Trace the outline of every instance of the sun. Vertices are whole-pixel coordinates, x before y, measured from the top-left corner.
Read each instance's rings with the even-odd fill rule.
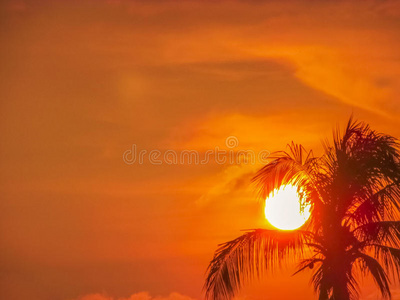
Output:
[[[300,199],[297,191],[297,187],[292,185],[286,185],[276,190],[266,199],[265,206],[265,216],[271,225],[279,229],[284,230],[292,230],[296,229],[300,227],[307,221],[310,216],[310,205],[306,205],[301,212],[300,205]]]

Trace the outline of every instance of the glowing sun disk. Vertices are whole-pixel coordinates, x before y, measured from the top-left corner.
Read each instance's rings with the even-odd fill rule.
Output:
[[[308,205],[305,206],[303,211],[301,211],[300,204],[300,200],[299,196],[297,192],[297,187],[290,185],[286,185],[276,190],[266,199],[265,206],[265,216],[271,225],[279,229],[284,230],[293,230],[298,228],[302,226],[308,219],[310,215],[310,206]]]

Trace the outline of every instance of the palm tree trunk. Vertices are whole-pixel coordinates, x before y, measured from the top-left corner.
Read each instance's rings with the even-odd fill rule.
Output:
[[[333,273],[332,280],[332,295],[330,300],[350,300],[350,295],[349,284],[348,273],[346,269],[346,263],[344,263],[338,259],[335,260],[336,263],[332,269]],[[351,271],[351,266],[350,269]]]
[[[341,281],[341,283],[339,283],[333,287],[333,291],[332,295],[331,300],[350,300],[350,297],[347,285],[345,282],[344,285]],[[345,276],[343,273],[343,277]]]

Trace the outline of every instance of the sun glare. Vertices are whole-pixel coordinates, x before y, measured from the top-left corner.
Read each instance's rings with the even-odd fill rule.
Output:
[[[271,225],[279,229],[284,230],[292,230],[296,229],[300,227],[306,222],[310,215],[310,206],[308,205],[305,206],[303,211],[301,211],[300,206],[300,201],[299,196],[297,192],[297,187],[291,185],[287,185],[276,190],[266,199],[265,208],[265,216]]]

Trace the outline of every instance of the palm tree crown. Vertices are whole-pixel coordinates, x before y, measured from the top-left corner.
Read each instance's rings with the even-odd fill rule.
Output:
[[[302,205],[311,204],[311,217],[299,230],[291,231],[260,229],[248,231],[238,238],[220,245],[208,267],[205,286],[206,298],[219,300],[232,298],[245,282],[279,266],[285,261],[294,260],[299,262],[297,273],[307,269],[312,269],[312,276],[311,280],[320,300],[338,300],[357,299],[359,294],[357,280],[362,276],[371,275],[384,298],[390,299],[390,278],[399,279],[400,265],[400,214],[400,161],[399,144],[395,138],[372,130],[367,124],[353,121],[351,117],[345,130],[341,135],[340,130],[335,131],[333,145],[324,142],[324,154],[320,157],[315,157],[311,151],[306,151],[301,145],[291,144],[288,152],[277,152],[272,161],[258,171],[254,178],[263,199],[282,185],[293,184],[298,187]]]

